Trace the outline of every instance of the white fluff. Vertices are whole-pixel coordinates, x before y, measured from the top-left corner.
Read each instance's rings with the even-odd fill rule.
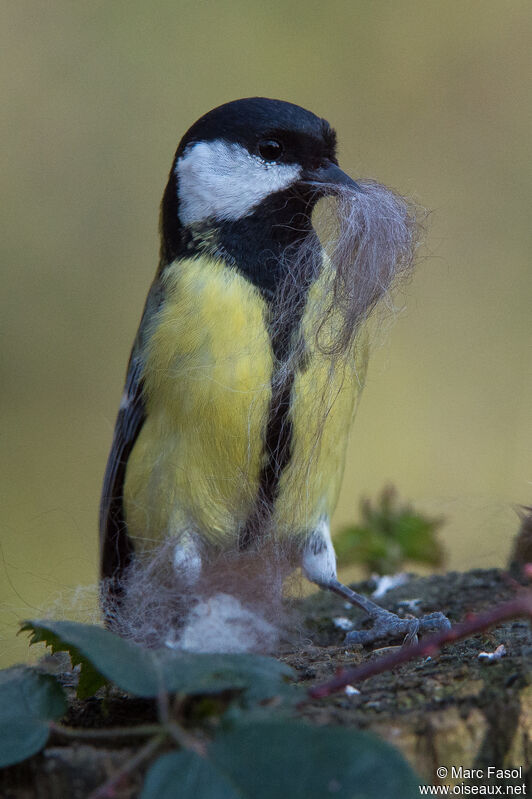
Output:
[[[395,588],[406,584],[410,580],[409,574],[402,572],[392,575],[374,575],[373,578],[376,584],[376,588],[372,593],[372,597],[377,598],[381,598],[389,591]]]
[[[256,651],[271,651],[277,642],[278,632],[274,627],[258,614],[243,606],[239,600],[229,594],[218,593],[199,602],[191,611],[181,635],[176,641],[170,638],[165,642],[168,647],[196,652],[214,652],[237,653]]]
[[[178,181],[179,215],[181,222],[186,225],[197,224],[209,219],[233,221],[246,216],[269,195],[287,188],[298,178],[302,168],[295,164],[277,164],[264,161],[257,155],[252,155],[244,146],[219,139],[207,142],[198,142],[187,148],[176,164],[176,174]]]

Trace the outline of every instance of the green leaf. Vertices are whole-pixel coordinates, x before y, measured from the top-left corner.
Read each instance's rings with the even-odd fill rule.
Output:
[[[301,722],[278,722],[246,723],[220,734],[210,746],[205,759],[191,752],[182,751],[161,756],[148,771],[141,799],[215,799],[270,799],[274,797],[289,797],[293,799],[321,799],[337,796],[347,799],[379,799],[390,796],[411,799],[419,796],[419,782],[400,754],[392,747],[373,736],[355,730],[327,727],[313,727]]]
[[[58,682],[50,675],[39,674],[36,670],[23,666],[19,666],[0,671],[0,749],[0,768],[22,761],[41,750],[45,745],[49,735],[49,722],[64,715],[67,709],[64,693]]]
[[[335,536],[335,547],[340,565],[345,565],[356,562],[361,563],[369,571],[381,574],[394,572],[402,568],[405,561],[411,560],[437,566],[442,565],[444,554],[436,535],[444,520],[440,518],[430,518],[415,510],[408,504],[401,504],[394,486],[386,486],[374,504],[368,499],[361,500],[361,523],[344,528]]]
[[[245,795],[235,788],[219,769],[208,761],[189,751],[180,751],[163,755],[151,766],[147,773],[140,799],[173,799],[177,796],[181,799],[241,799]]]
[[[442,519],[431,519],[412,513],[405,512],[397,522],[397,539],[406,559],[427,563],[434,566],[440,566],[444,559],[443,549],[436,537],[436,532],[442,524]]]
[[[88,658],[83,655],[77,646],[70,642],[61,638],[59,634],[54,631],[53,625],[46,622],[32,621],[26,621],[21,625],[20,632],[27,632],[31,633],[30,644],[43,643],[51,647],[52,653],[64,651],[68,651],[73,666],[80,665],[81,669],[77,689],[77,696],[81,699],[85,699],[94,695],[98,689],[108,682],[104,676],[98,672]]]
[[[257,799],[270,799],[274,797],[289,797],[293,799],[323,799],[328,796],[346,799],[379,799],[390,796],[412,799],[419,796],[419,781],[398,751],[374,736],[353,729],[324,727],[314,727],[302,722],[267,721],[259,724],[244,724],[219,735],[209,747],[208,756],[211,761],[236,789],[235,796]]]
[[[163,690],[170,693],[191,694],[212,694],[232,689],[244,692],[246,701],[258,702],[286,693],[286,679],[294,675],[291,669],[273,658],[247,654],[206,654],[179,652],[167,649],[149,650],[97,626],[65,621],[26,621],[21,629],[32,633],[32,642],[44,641],[53,647],[54,651],[66,650],[81,663],[81,672],[89,671],[82,684],[97,688],[107,680],[113,682],[121,689],[141,697],[155,697]]]

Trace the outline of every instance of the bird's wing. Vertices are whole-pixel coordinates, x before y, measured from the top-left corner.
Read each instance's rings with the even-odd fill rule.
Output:
[[[112,445],[105,473],[100,508],[100,553],[101,577],[111,578],[127,565],[133,551],[133,546],[127,532],[123,504],[123,490],[128,459],[145,420],[146,413],[143,395],[143,354],[148,325],[161,304],[163,293],[159,275],[151,286],[129,361],[125,386],[115,427]]]

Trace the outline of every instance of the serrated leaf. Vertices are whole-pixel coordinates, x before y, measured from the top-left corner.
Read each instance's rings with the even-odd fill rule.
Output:
[[[181,799],[242,799],[244,795],[232,785],[216,766],[192,752],[186,751],[180,751],[163,755],[151,766],[147,773],[140,799],[173,799],[177,796]]]
[[[70,642],[61,638],[50,626],[46,626],[46,622],[42,623],[38,622],[26,621],[21,625],[20,632],[30,632],[30,644],[43,643],[51,648],[52,653],[64,651],[68,651],[73,666],[81,665],[81,669],[77,689],[77,696],[81,699],[85,699],[94,695],[98,689],[108,682],[106,678],[96,670],[90,660],[82,654],[78,648]]]
[[[440,566],[443,560],[443,550],[436,535],[444,520],[440,518],[431,518],[414,509],[407,503],[401,505],[395,487],[389,486],[384,488],[380,496],[372,503],[368,498],[361,501],[362,523],[342,529],[335,538],[335,547],[340,563],[347,564],[360,561],[369,571],[382,574],[395,572],[403,566],[405,560],[413,560]]]
[[[148,650],[97,626],[65,621],[38,620],[25,622],[22,629],[32,633],[33,639],[48,642],[54,647],[54,651],[63,650],[76,653],[83,674],[84,669],[92,669],[100,680],[91,676],[90,680],[99,687],[103,678],[114,683],[121,689],[141,697],[155,697],[163,690],[169,693],[180,693],[184,695],[218,693],[231,689],[244,691],[248,702],[257,702],[286,693],[286,679],[293,676],[293,670],[271,657],[247,654],[209,654],[191,653],[168,650]]]
[[[293,799],[323,799],[328,796],[338,796],[344,799],[379,799],[390,796],[412,799],[419,796],[419,781],[399,752],[373,735],[351,729],[327,727],[314,727],[302,722],[267,721],[259,724],[244,724],[219,735],[210,746],[208,752],[209,759],[237,790],[236,795],[244,799],[270,799],[274,797],[289,797]]]
[[[68,708],[63,690],[53,676],[41,674],[32,668],[19,666],[0,671],[0,749],[0,768],[22,761],[41,750],[45,745],[49,735],[49,722],[63,716]]]

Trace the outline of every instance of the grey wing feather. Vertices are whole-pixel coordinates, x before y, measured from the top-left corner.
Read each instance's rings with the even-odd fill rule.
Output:
[[[100,508],[100,542],[101,576],[105,578],[115,577],[129,563],[133,550],[133,545],[128,535],[123,506],[123,490],[128,459],[139,434],[146,417],[146,413],[143,395],[143,353],[149,325],[162,302],[163,293],[159,278],[156,277],[148,296],[139,328],[130,357],[123,396],[115,427],[112,445],[105,473]]]

